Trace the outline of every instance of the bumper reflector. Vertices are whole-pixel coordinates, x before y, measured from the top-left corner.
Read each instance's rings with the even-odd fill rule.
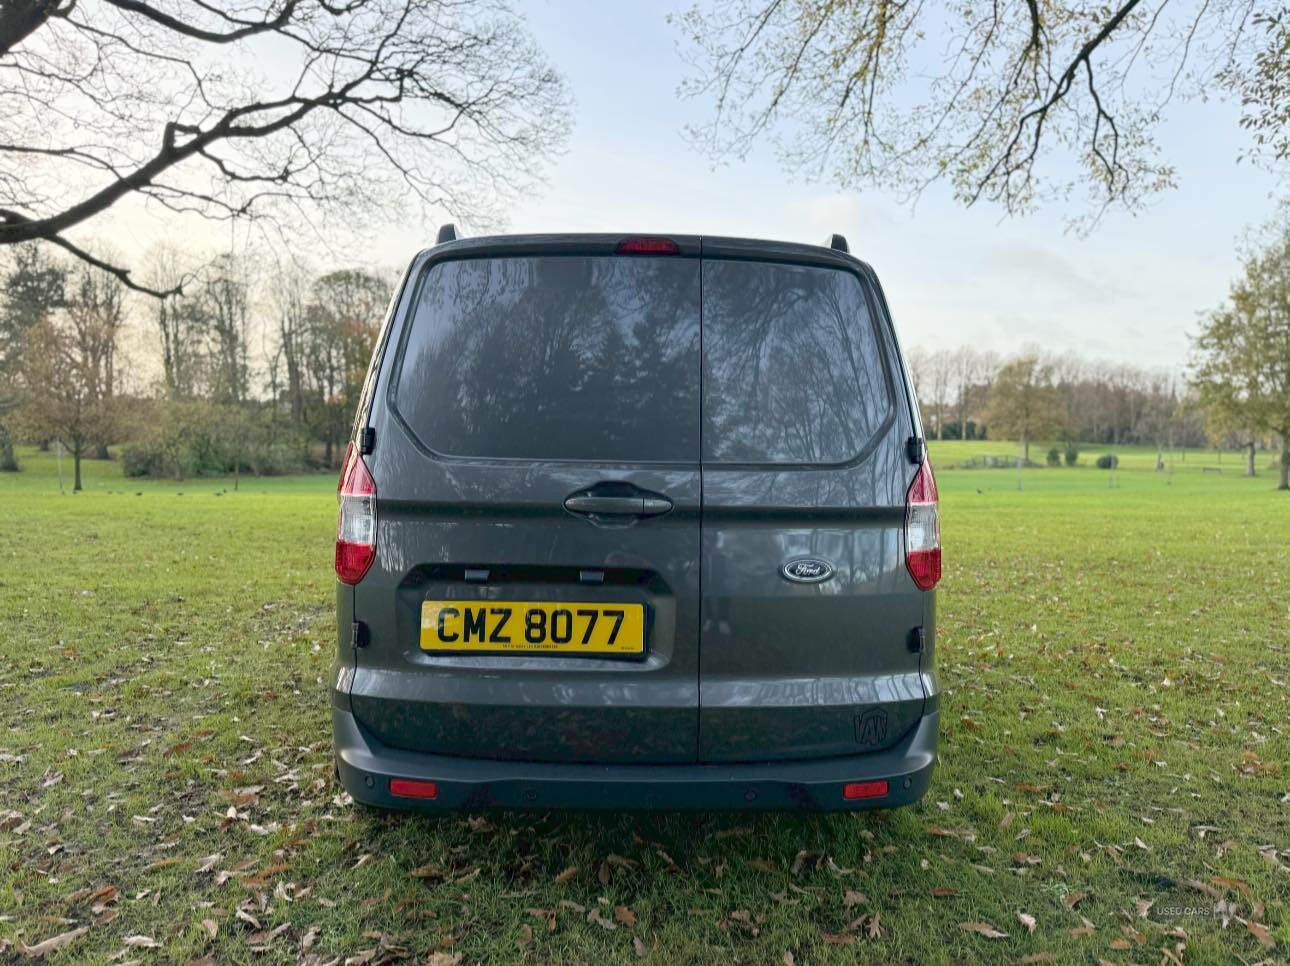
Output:
[[[436,799],[438,790],[435,782],[395,778],[389,780],[389,791],[393,796],[421,799]]]
[[[843,798],[847,800],[855,800],[882,797],[888,795],[888,781],[883,780],[865,782],[847,783],[843,789]]]

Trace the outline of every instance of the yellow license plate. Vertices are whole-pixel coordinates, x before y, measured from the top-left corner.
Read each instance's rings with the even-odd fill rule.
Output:
[[[642,604],[511,601],[427,601],[423,602],[421,612],[420,647],[426,651],[448,651],[557,653],[571,655],[642,655],[645,647],[645,608]]]

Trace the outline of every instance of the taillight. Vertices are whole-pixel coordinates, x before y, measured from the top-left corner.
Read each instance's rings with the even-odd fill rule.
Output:
[[[678,255],[680,250],[676,242],[668,238],[648,236],[625,238],[616,246],[615,253],[619,255],[633,254],[642,255]]]
[[[348,585],[358,584],[370,567],[376,554],[376,484],[352,441],[346,452],[338,488],[339,511],[335,552],[335,569],[340,580]]]
[[[941,577],[941,555],[937,489],[930,461],[925,458],[907,492],[905,534],[907,568],[916,585],[923,590],[931,590]]]

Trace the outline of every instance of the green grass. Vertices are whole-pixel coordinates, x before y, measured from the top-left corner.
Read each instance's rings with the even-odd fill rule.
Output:
[[[0,619],[0,961],[48,937],[89,925],[54,961],[101,961],[124,948],[143,961],[294,962],[305,942],[325,961],[373,950],[460,954],[465,962],[635,962],[635,939],[651,962],[855,962],[980,962],[1050,953],[1059,962],[1160,962],[1165,948],[1186,962],[1285,961],[1290,944],[1290,773],[1290,495],[1273,491],[1274,477],[1240,478],[1238,454],[1223,454],[1223,474],[1200,473],[1201,453],[1171,474],[1151,472],[1155,455],[1125,460],[1115,476],[1090,468],[1025,470],[1020,493],[1013,470],[948,470],[956,448],[999,444],[936,444],[947,568],[940,599],[939,666],[943,684],[942,761],[929,796],[915,808],[850,816],[502,814],[435,818],[373,815],[346,803],[332,777],[326,690],[334,639],[330,558],[335,505],[333,476],[257,479],[146,483],[122,479],[115,464],[85,463],[86,493],[59,495],[52,457],[23,451],[24,473],[0,476]],[[1233,919],[1170,915],[1172,906],[1213,912],[1216,894],[1232,904]],[[959,926],[985,921],[1009,936],[991,939]],[[96,914],[91,890],[117,889]],[[125,946],[127,937],[149,937],[161,947]],[[1265,924],[1271,949],[1243,921]],[[596,908],[614,930],[587,920]]]

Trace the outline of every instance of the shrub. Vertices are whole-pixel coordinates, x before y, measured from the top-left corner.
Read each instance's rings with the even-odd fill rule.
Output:
[[[1078,463],[1079,455],[1079,448],[1074,442],[1066,441],[1064,451],[1064,461],[1067,466],[1074,466]]]
[[[1098,468],[1107,470],[1114,469],[1118,466],[1118,457],[1113,454],[1104,454],[1098,457],[1096,464]]]
[[[300,429],[287,423],[271,406],[256,403],[242,406],[194,401],[153,401],[140,408],[134,429],[121,451],[123,472],[128,476],[183,478],[192,476],[229,474],[236,469],[256,475],[274,475],[305,470],[307,442]]]
[[[1061,450],[1055,444],[1047,452],[1046,457],[1047,465],[1051,467],[1060,466],[1062,457]]]

